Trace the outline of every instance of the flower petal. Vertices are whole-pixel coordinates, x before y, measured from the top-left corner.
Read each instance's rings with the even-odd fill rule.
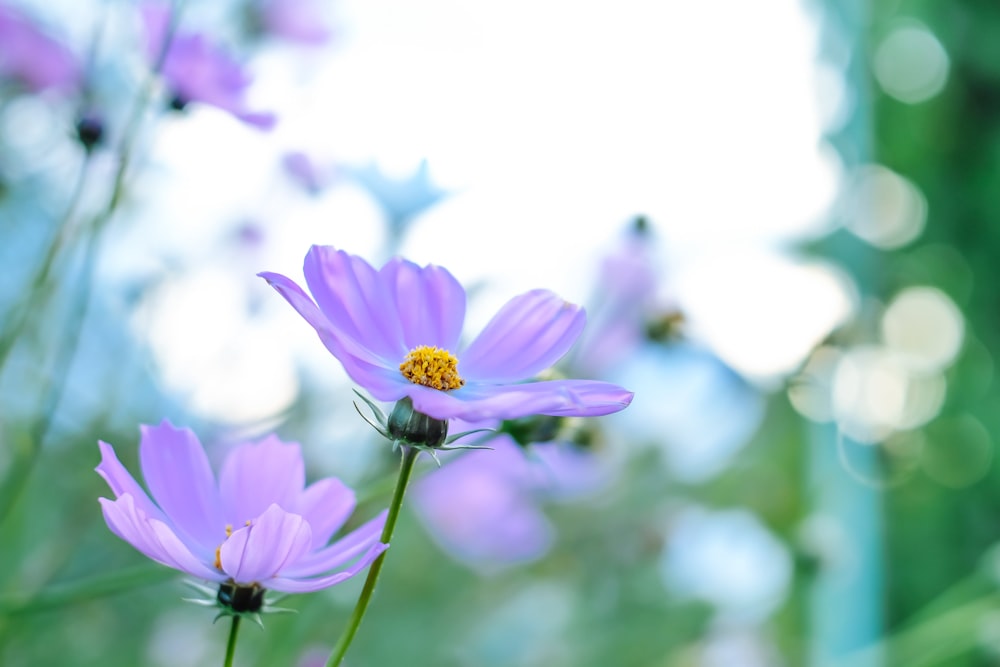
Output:
[[[533,290],[508,301],[459,357],[459,371],[466,380],[496,383],[524,380],[549,367],[565,354],[582,331],[585,323],[585,315],[581,307],[567,302],[548,290]]]
[[[112,446],[99,440],[99,446],[102,457],[101,462],[95,469],[107,482],[113,494],[118,498],[125,494],[131,495],[136,505],[148,516],[160,520],[167,520],[162,512],[150,499],[146,493],[119,461]]]
[[[481,571],[492,571],[538,559],[548,551],[554,540],[554,528],[516,480],[497,474],[493,466],[493,452],[472,452],[434,472],[418,483],[413,490],[412,505],[418,518],[441,549],[460,562]]]
[[[314,576],[338,567],[358,556],[378,541],[387,517],[387,510],[383,510],[380,514],[324,549],[308,554],[281,572],[284,577],[297,578]]]
[[[245,521],[261,516],[271,504],[275,503],[288,510],[292,510],[303,490],[305,478],[304,465],[299,444],[295,443],[286,443],[272,435],[257,442],[241,444],[231,451],[224,462],[219,479],[220,493],[226,516],[226,523],[235,526],[243,525]]]
[[[317,304],[340,337],[346,336],[368,348],[386,364],[398,365],[407,353],[402,327],[390,292],[377,271],[361,258],[328,246],[312,246],[305,259],[304,272],[307,285]]]
[[[470,421],[513,419],[533,415],[574,416],[600,416],[620,411],[630,404],[633,394],[617,385],[605,382],[568,379],[507,385],[467,385],[461,389],[447,392],[416,386],[409,393],[415,409],[438,419],[460,418]]]
[[[227,578],[224,574],[207,566],[197,558],[168,525],[156,519],[152,519],[139,508],[131,495],[125,494],[115,501],[99,498],[106,523],[111,531],[148,557],[157,562],[207,580],[221,581]]]
[[[294,563],[311,549],[312,538],[309,524],[300,516],[285,511],[273,503],[266,511],[247,526],[235,531],[222,545],[219,552],[222,569],[240,584],[261,583],[275,576],[287,565]]]
[[[341,362],[351,379],[366,389],[380,401],[395,401],[405,395],[405,386],[411,384],[399,373],[398,366],[405,353],[391,364],[381,359],[377,354],[349,336],[339,332],[304,291],[293,281],[279,274],[264,272],[257,274],[264,278],[317,332],[321,340],[330,352]]]
[[[461,334],[465,316],[466,304],[465,289],[445,268],[431,265],[422,268],[414,263],[397,258],[386,264],[379,274],[392,295],[400,320],[406,351],[425,344],[455,352]]]
[[[261,582],[264,587],[283,592],[292,593],[313,592],[342,582],[354,576],[369,565],[390,546],[382,543],[375,543],[359,561],[346,570],[329,576],[310,579],[297,579],[282,577],[275,577],[265,582]]]
[[[356,503],[355,493],[337,478],[324,478],[312,484],[299,496],[294,504],[287,506],[289,510],[302,516],[309,524],[312,530],[313,550],[323,548],[334,534],[347,520],[354,510]]]
[[[141,426],[140,459],[144,478],[154,499],[186,542],[195,542],[204,550],[213,550],[225,538],[224,529],[226,524],[212,471],[204,450],[196,435],[189,429],[176,429],[165,419],[158,427]]]

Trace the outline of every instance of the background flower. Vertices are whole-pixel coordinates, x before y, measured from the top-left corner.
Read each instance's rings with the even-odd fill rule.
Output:
[[[277,120],[272,113],[251,111],[246,107],[245,94],[253,78],[223,49],[210,41],[206,35],[178,29],[173,34],[160,70],[173,96],[173,104],[180,108],[191,102],[204,103],[228,112],[244,122],[261,129],[271,129]],[[141,9],[147,41],[147,57],[154,64],[160,57],[170,24],[170,7],[159,3],[145,3]]]
[[[65,46],[43,32],[37,25],[15,9],[0,3],[0,79],[10,78],[34,92],[49,88],[69,88],[78,84],[81,76],[81,67],[73,53]]]
[[[527,450],[519,446],[507,435],[488,441],[489,450],[463,452],[452,456],[450,460],[416,484],[411,493],[412,505],[418,517],[438,546],[459,562],[479,572],[492,573],[541,558],[552,545],[557,530],[541,509],[542,501],[556,499],[569,500],[598,491],[608,480],[608,472],[596,457],[566,444],[556,442],[537,445]]]

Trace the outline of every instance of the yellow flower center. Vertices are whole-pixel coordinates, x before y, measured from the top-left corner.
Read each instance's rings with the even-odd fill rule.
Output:
[[[418,346],[409,352],[400,367],[403,376],[413,383],[445,391],[460,388],[466,383],[457,372],[458,359],[446,350],[430,346]]]
[[[214,565],[217,569],[222,570],[221,557],[221,544],[215,549],[215,556]],[[227,539],[232,535],[233,529],[232,524],[227,524],[225,527],[225,531]]]

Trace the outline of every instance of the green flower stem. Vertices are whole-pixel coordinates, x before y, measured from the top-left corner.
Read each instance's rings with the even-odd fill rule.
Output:
[[[232,617],[232,623],[229,636],[224,667],[232,667],[235,653],[236,642],[241,618],[240,614],[234,614]]]
[[[327,667],[339,667],[361,623],[373,593],[387,552],[383,552],[371,565],[360,596],[346,628],[340,637],[327,663]],[[390,543],[405,493],[419,450],[403,445],[404,452],[398,478],[380,540],[383,543]]]
[[[74,289],[73,306],[61,328],[70,333],[58,342],[47,383],[39,402],[38,416],[28,429],[30,441],[11,466],[11,472],[0,481],[0,524],[4,521],[23,491],[38,458],[42,442],[46,439],[56,410],[61,401],[66,379],[80,341],[79,331],[87,315],[99,247],[98,236],[116,212],[123,193],[128,169],[144,116],[154,94],[157,81],[178,23],[184,0],[176,0],[161,51],[134,100],[116,153],[117,167],[105,207],[85,224],[73,227],[72,219],[84,186],[89,159],[85,159],[78,185],[56,237],[33,281],[32,290],[41,292],[41,305],[48,295],[53,265],[60,250],[76,241],[77,237],[83,236],[82,265]],[[43,311],[37,301],[22,319],[15,314],[9,329],[0,334],[0,368],[27,325],[30,315]]]

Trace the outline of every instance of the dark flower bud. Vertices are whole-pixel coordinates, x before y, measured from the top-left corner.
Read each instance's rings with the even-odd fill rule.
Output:
[[[595,423],[591,420],[573,417],[536,415],[524,418],[503,421],[497,431],[509,435],[520,447],[525,448],[537,443],[564,442],[583,449],[596,448],[602,437]]]
[[[499,433],[507,433],[519,446],[526,447],[533,443],[543,443],[555,440],[567,418],[558,416],[535,415],[523,418],[503,421],[498,429]]]
[[[90,113],[84,113],[78,120],[76,124],[76,132],[78,140],[88,153],[102,142],[104,131],[103,123],[97,115]]]
[[[448,421],[434,418],[415,410],[410,397],[405,397],[396,402],[387,420],[387,430],[391,438],[404,444],[420,447],[439,448],[445,443],[448,433]]]
[[[169,101],[168,105],[170,109],[179,112],[184,111],[190,101],[179,94],[174,94]]]
[[[243,613],[255,613],[260,611],[264,602],[265,589],[256,584],[248,586],[242,586],[230,581],[220,584],[216,600],[224,607],[238,614]]]

